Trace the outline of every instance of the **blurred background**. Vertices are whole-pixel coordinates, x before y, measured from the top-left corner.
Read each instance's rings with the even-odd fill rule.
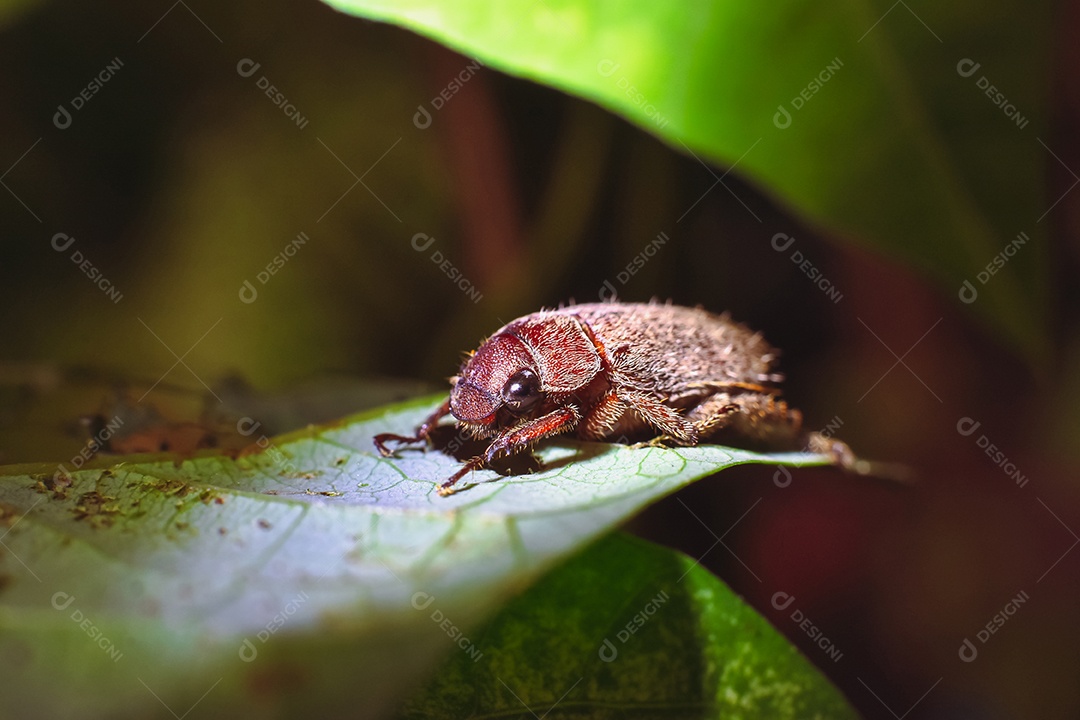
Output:
[[[1078,193],[1071,168],[1080,168],[1077,9],[1061,7],[1048,76],[1030,79],[1050,89],[1040,134],[1057,157],[1041,156],[1046,235],[1039,238],[1054,270],[1037,283],[1048,299],[1049,351],[1025,355],[973,317],[954,290],[853,238],[824,233],[735,169],[707,164],[585,101],[493,71],[407,31],[346,17],[316,2],[233,3],[225,7],[67,2],[17,3],[0,14],[0,159],[4,344],[0,357],[0,462],[65,461],[86,443],[84,416],[125,417],[116,441],[138,442],[154,428],[195,428],[194,444],[230,445],[231,417],[250,413],[278,432],[439,388],[481,338],[515,316],[572,301],[660,299],[732,313],[781,348],[787,396],[814,428],[830,428],[865,457],[907,463],[918,479],[911,487],[808,469],[783,478],[768,468],[738,468],[693,486],[632,521],[632,531],[696,556],[765,614],[870,718],[1072,718],[1080,716],[1080,550],[1080,508],[1075,457],[1080,428],[1080,328],[1076,311]],[[986,170],[1009,177],[1008,163]]]

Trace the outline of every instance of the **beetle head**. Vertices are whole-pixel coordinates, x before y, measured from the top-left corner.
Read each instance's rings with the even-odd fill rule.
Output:
[[[451,392],[450,409],[455,418],[480,436],[494,434],[500,425],[498,418],[513,418],[525,416],[540,404],[544,396],[539,374],[536,370],[532,356],[521,340],[511,334],[497,334],[484,343],[464,365]]]

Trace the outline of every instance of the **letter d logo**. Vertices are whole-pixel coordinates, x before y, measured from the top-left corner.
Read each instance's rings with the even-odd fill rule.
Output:
[[[609,77],[617,71],[621,65],[609,59],[603,59],[597,65],[597,73],[603,77]]]
[[[781,591],[774,594],[771,601],[774,608],[778,610],[785,610],[793,603],[795,598],[788,593]]]
[[[66,250],[74,243],[75,239],[65,233],[56,233],[51,240],[52,247],[58,252],[62,252]]]
[[[784,252],[795,242],[795,238],[785,233],[776,233],[772,238],[771,243],[772,247],[778,252]]]
[[[57,610],[63,610],[70,606],[74,600],[74,596],[62,591],[59,591],[53,595],[51,600],[53,607]]]
[[[251,284],[249,280],[245,280],[243,285],[239,291],[239,299],[246,304],[251,304],[257,299],[258,293],[257,289]]]
[[[958,422],[956,427],[959,434],[965,436],[969,436],[975,432],[980,427],[981,423],[969,417],[963,417]]]
[[[416,233],[411,240],[412,247],[418,252],[422,252],[426,250],[435,242],[435,238],[424,233]]]
[[[244,662],[250,663],[256,659],[259,651],[249,639],[245,638],[239,648],[238,653],[240,659]]]
[[[773,481],[776,486],[780,488],[786,488],[792,483],[792,476],[789,470],[785,467],[779,466],[774,473]]]
[[[967,280],[964,280],[963,284],[958,294],[960,300],[966,304],[971,304],[977,299],[978,295],[977,289]]]
[[[419,591],[412,596],[411,603],[414,608],[418,610],[423,610],[430,606],[434,602],[435,597],[423,591]]]
[[[600,299],[605,302],[613,302],[616,298],[616,288],[611,284],[609,280],[605,280],[599,292]]]
[[[428,110],[421,104],[418,109],[413,118],[413,125],[419,129],[426,129],[432,124],[432,117]]]
[[[981,64],[967,58],[966,58],[959,61],[957,65],[957,72],[962,77],[969,77],[977,71],[981,66]]]
[[[236,67],[238,75],[245,78],[249,77],[257,71],[262,65],[248,58],[244,58],[239,61]]]
[[[778,112],[774,114],[773,123],[778,129],[786,129],[791,125],[792,117],[785,107],[782,104],[778,106]]]
[[[67,129],[72,124],[72,117],[62,103],[57,108],[57,112],[54,114],[53,123],[59,130]]]

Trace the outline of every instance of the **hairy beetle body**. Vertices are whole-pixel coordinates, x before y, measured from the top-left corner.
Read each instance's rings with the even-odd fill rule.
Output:
[[[459,426],[478,438],[494,438],[483,455],[472,459],[440,487],[440,494],[451,494],[453,484],[471,470],[483,467],[499,456],[524,450],[540,439],[572,431],[587,440],[623,440],[648,434],[654,444],[694,445],[723,431],[784,450],[802,447],[831,454],[837,463],[850,467],[855,461],[846,445],[813,433],[802,433],[800,413],[778,399],[780,375],[774,371],[777,353],[760,335],[720,314],[668,304],[597,303],[576,305],[526,315],[500,328],[471,355],[455,378],[449,399],[410,437],[382,433],[374,439],[379,451],[389,456],[385,441],[423,442],[444,415],[453,414]]]

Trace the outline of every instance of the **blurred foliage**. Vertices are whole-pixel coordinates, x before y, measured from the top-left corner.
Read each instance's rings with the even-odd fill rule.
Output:
[[[1043,226],[1045,154],[1038,152],[1038,134],[1045,132],[1045,88],[1026,79],[1047,74],[1046,52],[1032,52],[1027,38],[1046,34],[1047,15],[1018,0],[998,3],[975,14],[937,7],[913,9],[886,2],[854,8],[845,3],[800,2],[774,7],[746,6],[715,0],[671,4],[617,0],[546,0],[529,4],[487,0],[325,0],[333,6],[363,16],[397,23],[443,42],[498,69],[543,82],[602,104],[683,149],[733,167],[833,234],[876,247],[935,276],[948,294],[954,294],[1022,230],[1034,237],[1034,243],[1000,270],[971,308],[1033,361],[1046,364],[1048,268]],[[974,86],[984,75],[964,76],[978,62],[1026,122],[999,117],[984,123],[988,102]],[[1008,168],[1008,173],[988,172],[987,163]]]

